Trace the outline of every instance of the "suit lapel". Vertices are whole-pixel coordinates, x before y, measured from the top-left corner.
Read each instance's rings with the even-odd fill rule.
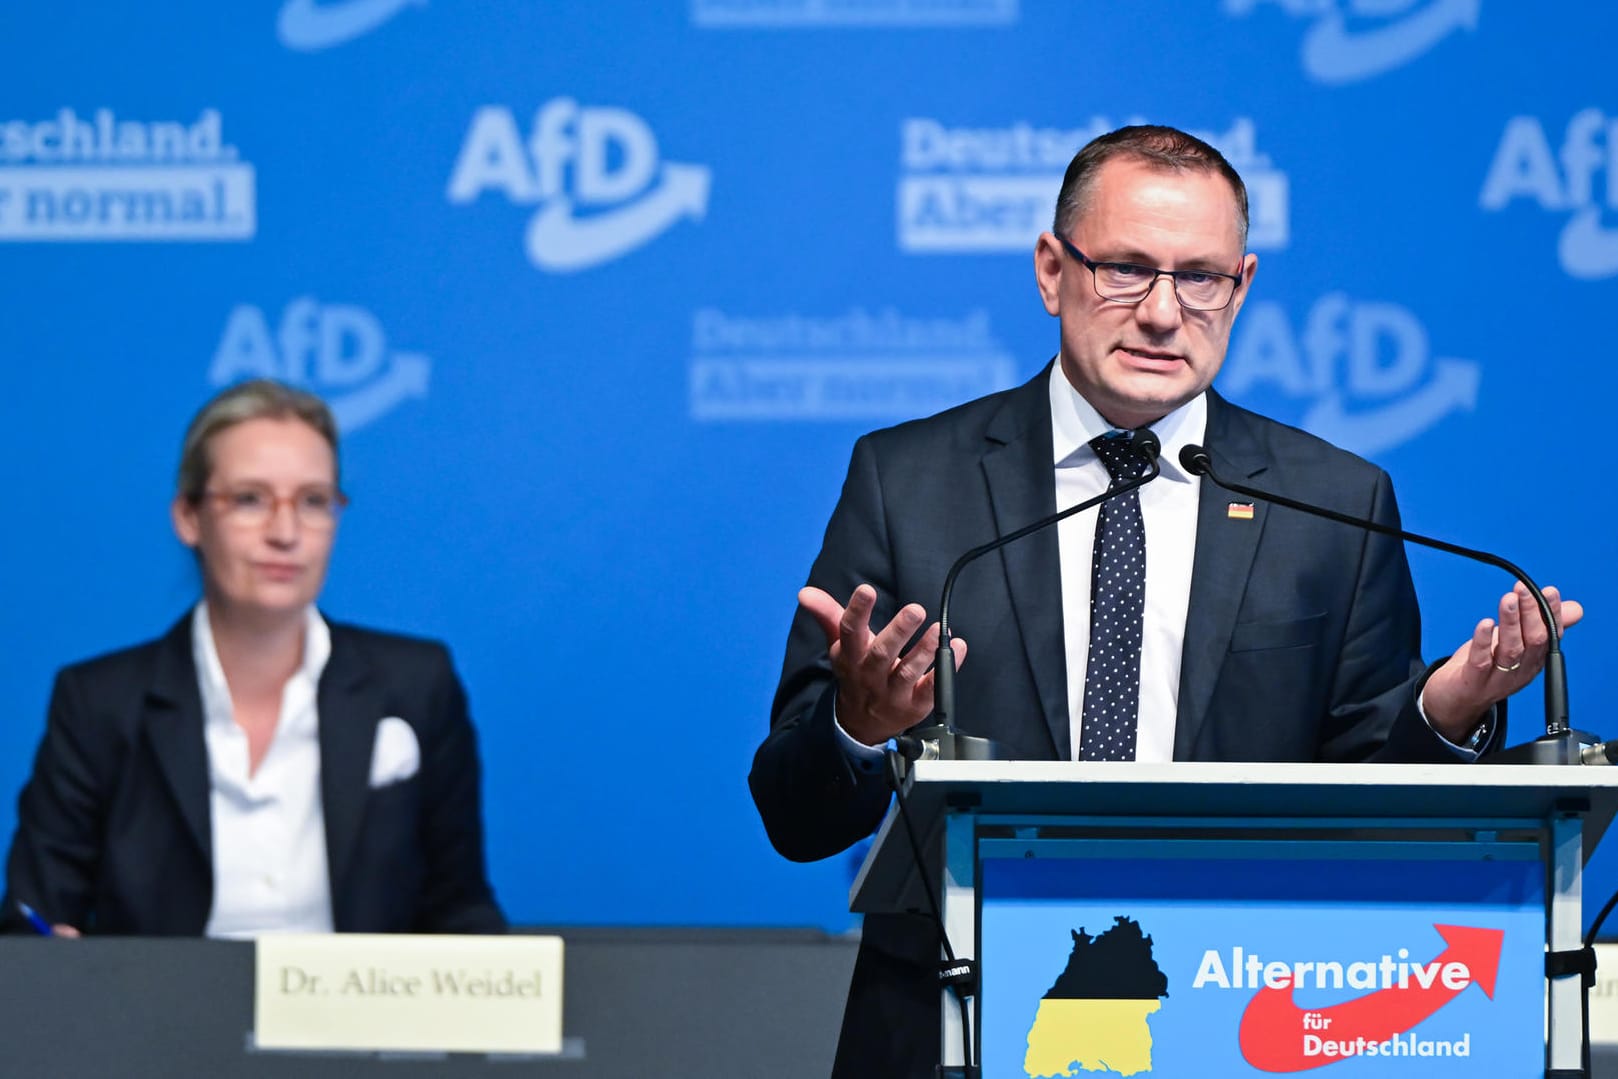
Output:
[[[368,792],[371,757],[377,724],[384,714],[384,705],[368,666],[353,637],[335,623],[331,627],[331,653],[319,684],[317,698],[321,760],[321,794],[334,908],[344,872],[351,859],[362,821]]]
[[[1014,614],[1024,642],[1034,683],[1058,759],[1071,759],[1060,579],[1060,562],[1056,528],[1043,529],[999,550]],[[997,534],[1003,536],[1055,511],[1054,471],[1047,366],[1042,373],[1013,394],[985,430],[990,444],[981,462],[991,501]]]
[[[151,684],[147,689],[143,712],[143,729],[159,770],[172,793],[187,834],[211,865],[210,778],[201,697],[192,649],[192,615],[188,613],[161,639]]]
[[[1222,489],[1205,477],[1200,484],[1196,545],[1182,658],[1174,757],[1178,760],[1191,760],[1228,648],[1270,506],[1255,501],[1251,520],[1231,513],[1232,504],[1245,506],[1250,500]],[[1269,461],[1244,415],[1210,390],[1208,397],[1208,419],[1205,443],[1217,471],[1239,481],[1250,480],[1267,470]]]

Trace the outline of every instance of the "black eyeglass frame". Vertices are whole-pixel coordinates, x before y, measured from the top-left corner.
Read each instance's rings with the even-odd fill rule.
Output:
[[[1136,263],[1092,260],[1062,235],[1054,234],[1065,250],[1092,274],[1092,284],[1098,297],[1108,302],[1124,304],[1137,304],[1151,295],[1159,276],[1169,276],[1176,302],[1186,310],[1209,312],[1227,309],[1244,280],[1244,273],[1232,274],[1209,270],[1168,270]],[[1231,291],[1225,302],[1216,307],[1196,307],[1186,303],[1180,294],[1180,277],[1183,273],[1219,277],[1233,282]],[[1120,267],[1152,273],[1151,280],[1139,297],[1128,299],[1107,296],[1101,292],[1097,278],[1097,270],[1104,267]]]

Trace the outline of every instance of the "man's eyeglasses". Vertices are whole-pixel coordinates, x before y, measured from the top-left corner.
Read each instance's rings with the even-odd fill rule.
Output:
[[[1165,270],[1137,264],[1117,262],[1098,262],[1090,259],[1065,238],[1058,235],[1058,240],[1071,256],[1092,272],[1095,291],[1102,299],[1120,303],[1137,303],[1149,295],[1159,276],[1169,276],[1176,297],[1181,306],[1189,310],[1202,311],[1222,310],[1230,304],[1242,276],[1203,270]]]
[[[305,487],[287,496],[278,495],[264,485],[245,484],[225,489],[204,491],[203,497],[213,502],[222,515],[233,523],[248,527],[261,527],[272,519],[284,502],[290,507],[298,524],[313,530],[328,530],[334,527],[348,501],[347,497],[334,488],[323,486]]]

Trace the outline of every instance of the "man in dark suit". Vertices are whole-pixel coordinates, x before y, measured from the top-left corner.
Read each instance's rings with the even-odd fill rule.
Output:
[[[11,930],[26,929],[17,903],[24,902],[51,921],[103,935],[202,935],[212,909],[215,883],[210,807],[210,768],[193,646],[193,617],[188,615],[160,639],[65,668],[58,677],[33,774],[20,799],[18,831],[8,859],[4,924]],[[463,690],[442,644],[329,622],[331,649],[318,684],[319,789],[329,874],[332,928],[341,932],[503,932],[506,925],[487,881],[483,850],[478,757]]]
[[[861,439],[791,630],[769,735],[757,751],[749,784],[772,843],[793,860],[827,858],[873,832],[890,802],[878,747],[930,715],[938,629],[918,603],[938,596],[946,571],[959,554],[1119,483],[1106,449],[1108,430],[1152,427],[1163,443],[1163,476],[1140,491],[1124,541],[1089,513],[1021,540],[965,570],[952,605],[957,663],[972,658],[958,679],[956,724],[1030,759],[1323,761],[1472,759],[1504,737],[1494,704],[1527,683],[1543,663],[1548,631],[1522,592],[1513,590],[1445,664],[1423,665],[1415,596],[1401,543],[1283,509],[1241,502],[1178,468],[1178,447],[1205,443],[1219,471],[1310,502],[1397,525],[1391,482],[1382,470],[1310,436],[1228,404],[1210,389],[1258,264],[1245,249],[1247,206],[1242,180],[1213,148],[1175,129],[1136,126],[1101,137],[1079,153],[1065,175],[1053,229],[1036,243],[1035,272],[1047,312],[1061,320],[1056,362],[1024,386]],[[873,915],[866,920],[834,1072],[838,1076],[931,1076],[940,1052],[937,931],[921,918]],[[1571,625],[1581,610],[1550,593],[1558,622]]]

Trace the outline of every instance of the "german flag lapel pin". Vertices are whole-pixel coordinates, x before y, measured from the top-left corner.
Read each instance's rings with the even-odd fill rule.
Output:
[[[1250,502],[1233,502],[1227,504],[1227,518],[1235,520],[1252,520],[1254,516],[1254,504]]]

